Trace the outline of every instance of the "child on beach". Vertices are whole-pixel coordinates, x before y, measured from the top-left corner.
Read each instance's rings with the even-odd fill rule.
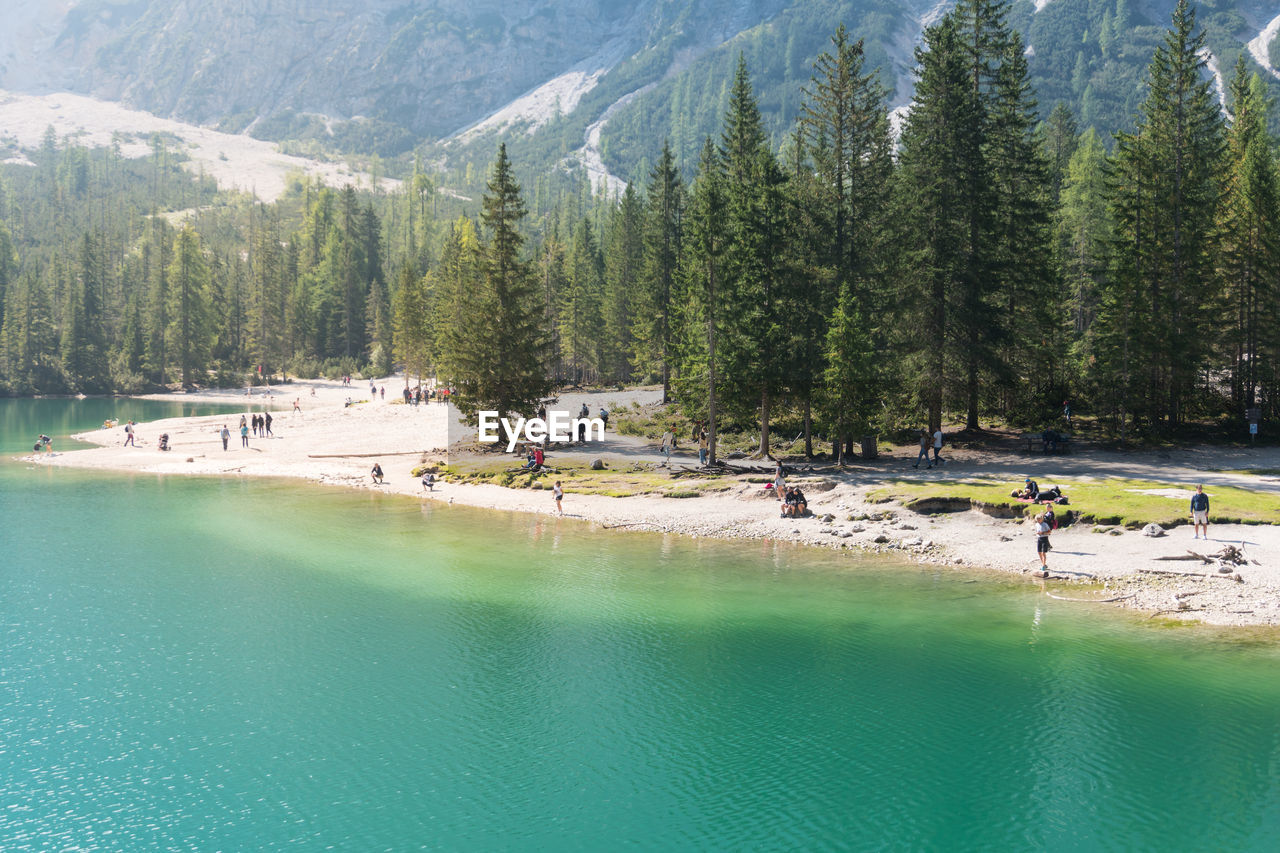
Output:
[[[1041,566],[1041,571],[1037,575],[1046,578],[1050,575],[1047,568],[1047,553],[1050,548],[1049,537],[1053,529],[1047,521],[1044,514],[1040,514],[1035,517],[1035,529],[1037,552]]]
[[[556,506],[558,515],[563,515],[562,505],[562,501],[564,493],[561,481],[557,480],[553,487],[553,496]]]

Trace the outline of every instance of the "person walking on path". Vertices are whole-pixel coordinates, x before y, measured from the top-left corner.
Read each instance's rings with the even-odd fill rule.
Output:
[[[1035,527],[1037,554],[1041,565],[1040,577],[1048,577],[1049,573],[1047,569],[1047,553],[1050,549],[1049,539],[1052,529],[1044,514],[1040,514],[1035,517]]]
[[[293,412],[298,413],[300,416],[302,412],[300,405],[300,398],[296,398],[293,402]]]
[[[242,447],[247,448],[249,447],[249,428],[245,422],[245,419],[242,417],[240,429],[240,433],[242,441]]]
[[[674,442],[674,436],[670,429],[663,433],[661,440],[661,452],[665,455],[664,467],[670,467],[670,457],[672,445]]]
[[[927,469],[933,466],[928,463],[929,457],[929,449],[930,445],[929,434],[926,429],[921,429],[919,437],[919,454],[913,468],[918,468],[920,461],[925,461]]]
[[[273,420],[271,414],[268,412],[263,415],[263,436],[273,436],[271,425]]]
[[[561,481],[557,480],[553,487],[553,498],[555,502],[558,515],[563,515],[562,502],[564,493]]]
[[[942,462],[940,454],[943,444],[943,433],[940,425],[933,435],[933,448],[934,456],[933,465],[941,466]]]
[[[134,422],[130,419],[125,426],[126,438],[123,446],[136,446],[135,441]]]
[[[220,434],[221,439],[224,451],[228,451],[228,445],[230,436],[230,432],[227,426],[224,424],[221,429]]]
[[[1203,492],[1203,485],[1197,485],[1196,492],[1190,500],[1190,507],[1195,534],[1194,538],[1199,540],[1201,527],[1203,527],[1203,539],[1208,540],[1208,523],[1209,501],[1208,495]]]

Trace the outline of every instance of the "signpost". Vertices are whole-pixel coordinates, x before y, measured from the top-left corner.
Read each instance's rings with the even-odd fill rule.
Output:
[[[1249,422],[1249,430],[1252,444],[1256,441],[1256,437],[1258,433],[1258,424],[1260,420],[1260,407],[1249,407],[1246,412],[1247,418]]]

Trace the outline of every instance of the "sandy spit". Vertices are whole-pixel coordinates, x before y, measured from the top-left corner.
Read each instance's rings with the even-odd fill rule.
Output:
[[[815,475],[807,490],[816,518],[799,520],[779,518],[778,503],[762,493],[760,486],[741,479],[725,492],[680,501],[652,495],[621,498],[574,494],[570,483],[564,504],[566,523],[589,522],[606,528],[676,533],[698,537],[782,540],[828,549],[891,554],[953,570],[991,569],[1024,577],[1050,595],[1136,609],[1156,616],[1232,626],[1280,626],[1280,526],[1212,525],[1209,541],[1194,541],[1191,526],[1176,527],[1157,539],[1136,532],[1076,525],[1054,532],[1050,580],[1031,577],[1038,565],[1031,528],[1027,522],[994,518],[972,510],[922,516],[895,504],[869,504],[866,494],[888,477],[938,476],[938,472],[915,471],[903,457],[835,476]],[[248,411],[273,410],[273,437],[252,437],[242,448],[237,415],[168,419],[137,425],[138,447],[125,447],[123,425],[75,436],[98,447],[21,458],[33,464],[107,470],[214,476],[290,477],[354,489],[369,489],[474,507],[555,515],[554,503],[547,491],[442,483],[429,493],[409,472],[424,461],[442,458],[448,410],[440,405],[407,406],[400,402],[402,377],[375,382],[387,395],[370,395],[368,381],[349,387],[327,381],[293,382],[268,396],[231,391],[159,396],[173,400],[244,403]],[[1230,474],[1210,475],[1208,466],[1243,467],[1239,459],[1190,454],[1185,459],[1097,453],[1063,461],[1061,471],[1036,472],[1043,487],[1057,476],[1145,476],[1165,481],[1216,482],[1276,491],[1280,483]],[[988,454],[953,452],[944,476],[1006,476],[1019,482],[1028,460]],[[614,436],[588,454],[611,466],[657,465],[662,457],[642,440]],[[561,405],[598,407],[656,399],[654,388],[561,396]],[[1163,561],[1156,558],[1215,553],[1229,544],[1242,549],[1250,562],[1227,573],[1196,561]],[[369,471],[376,460],[386,473],[385,484],[374,484]],[[687,450],[672,458],[675,467],[697,463]],[[168,432],[174,449],[161,453],[156,439]],[[218,433],[224,423],[233,435],[225,451]],[[587,451],[555,453],[549,462],[568,456],[588,458]],[[1169,500],[1185,501],[1176,489]]]

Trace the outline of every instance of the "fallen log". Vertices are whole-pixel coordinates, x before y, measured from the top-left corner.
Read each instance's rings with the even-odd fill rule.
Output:
[[[373,458],[385,456],[424,455],[433,452],[440,452],[438,451],[396,451],[381,453],[359,453],[337,454],[308,454],[307,458],[317,459],[334,458]]]
[[[1111,603],[1135,597],[1136,593],[1126,595],[1103,599],[1074,598],[1062,596],[1046,591],[1046,595],[1057,600],[1073,602],[1092,603]]]
[[[1152,558],[1157,561],[1194,561],[1198,560],[1206,564],[1213,562],[1211,558],[1192,552],[1188,552],[1187,555],[1170,555]]]
[[[1194,578],[1216,578],[1235,581],[1236,582],[1243,582],[1243,578],[1237,573],[1231,574],[1179,572],[1174,571],[1150,569],[1137,569],[1138,573],[1166,576]]]

